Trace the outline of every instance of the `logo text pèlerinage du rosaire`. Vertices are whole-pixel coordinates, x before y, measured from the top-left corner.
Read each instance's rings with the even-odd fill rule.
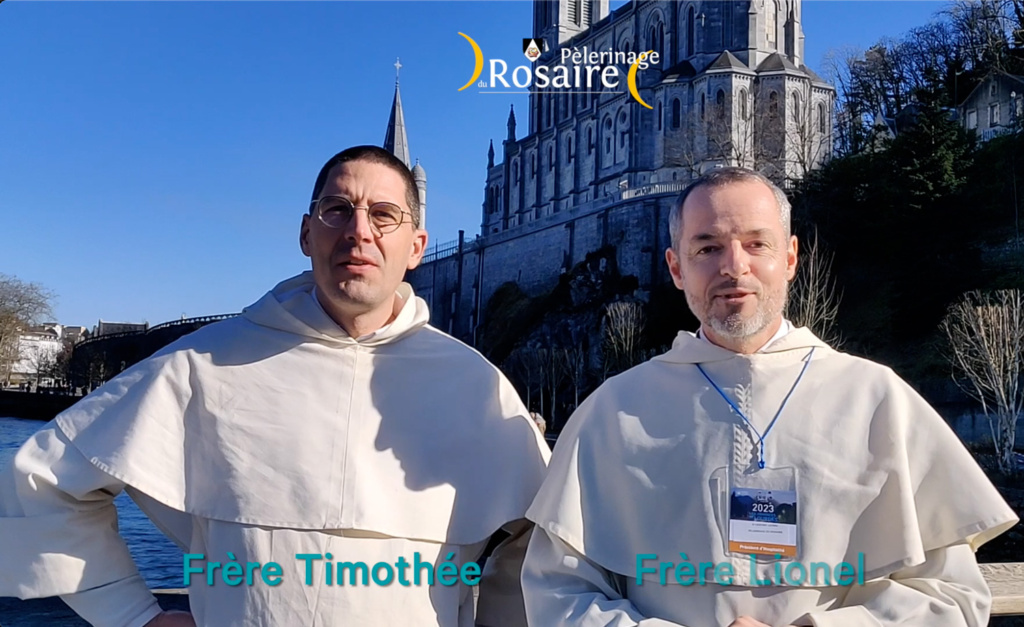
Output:
[[[517,89],[534,93],[586,93],[598,91],[605,92],[618,89],[622,82],[622,66],[629,65],[625,82],[632,97],[644,107],[652,109],[641,97],[637,88],[636,77],[638,70],[644,70],[660,62],[659,53],[655,51],[641,52],[591,49],[586,46],[562,48],[558,54],[558,62],[551,65],[534,63],[542,54],[544,43],[541,39],[523,39],[523,53],[529,64],[517,65],[511,68],[508,62],[500,58],[485,59],[481,49],[471,36],[459,32],[472,46],[475,62],[472,77],[458,91],[462,91],[476,84],[481,93],[497,93],[503,89]],[[488,71],[486,78],[481,79],[486,64]]]

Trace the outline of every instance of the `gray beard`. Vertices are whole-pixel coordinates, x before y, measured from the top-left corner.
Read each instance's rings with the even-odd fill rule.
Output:
[[[750,318],[744,318],[738,313],[729,314],[723,318],[714,316],[709,310],[700,311],[699,303],[694,302],[689,293],[684,292],[690,309],[703,325],[706,325],[718,335],[735,339],[741,339],[758,334],[770,325],[774,319],[784,311],[788,296],[788,284],[780,304],[775,298],[767,297],[759,302],[756,312]]]

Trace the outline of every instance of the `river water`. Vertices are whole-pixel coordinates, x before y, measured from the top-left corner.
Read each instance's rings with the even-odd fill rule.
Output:
[[[157,529],[126,494],[122,493],[114,500],[118,510],[120,531],[142,575],[150,588],[182,588],[182,552]],[[19,447],[39,429],[45,426],[45,422],[0,417],[0,472],[7,467]]]

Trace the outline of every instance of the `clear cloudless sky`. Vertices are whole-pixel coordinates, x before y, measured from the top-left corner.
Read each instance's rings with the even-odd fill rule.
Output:
[[[518,136],[526,134],[526,96],[458,90],[472,74],[473,55],[460,30],[477,40],[485,56],[523,65],[521,40],[532,33],[531,1],[285,2],[34,2],[7,0],[0,9],[0,272],[44,285],[56,293],[55,320],[92,327],[98,320],[159,323],[178,318],[239,311],[279,281],[309,267],[297,244],[300,217],[307,208],[313,179],[324,160],[345,146],[383,141],[394,90],[396,56],[401,58],[401,92],[413,161],[419,159],[428,174],[428,228],[433,243],[454,240],[462,228],[470,238],[479,231],[488,141],[494,139],[499,162],[510,103],[519,115]],[[807,64],[818,72],[828,49],[846,46],[863,47],[928,22],[945,2],[838,1],[805,0],[803,9]]]

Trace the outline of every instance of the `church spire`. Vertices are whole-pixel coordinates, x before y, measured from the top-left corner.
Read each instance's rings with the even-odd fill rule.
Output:
[[[507,123],[508,132],[506,141],[510,142],[514,142],[516,139],[516,121],[514,113],[514,106],[510,104],[510,111]]]
[[[396,59],[396,78],[395,93],[383,147],[405,163],[407,167],[411,166],[408,141],[400,95],[398,73],[401,67],[400,61]]]
[[[489,146],[488,153],[488,168],[494,168],[494,154],[493,139],[492,139]]]

